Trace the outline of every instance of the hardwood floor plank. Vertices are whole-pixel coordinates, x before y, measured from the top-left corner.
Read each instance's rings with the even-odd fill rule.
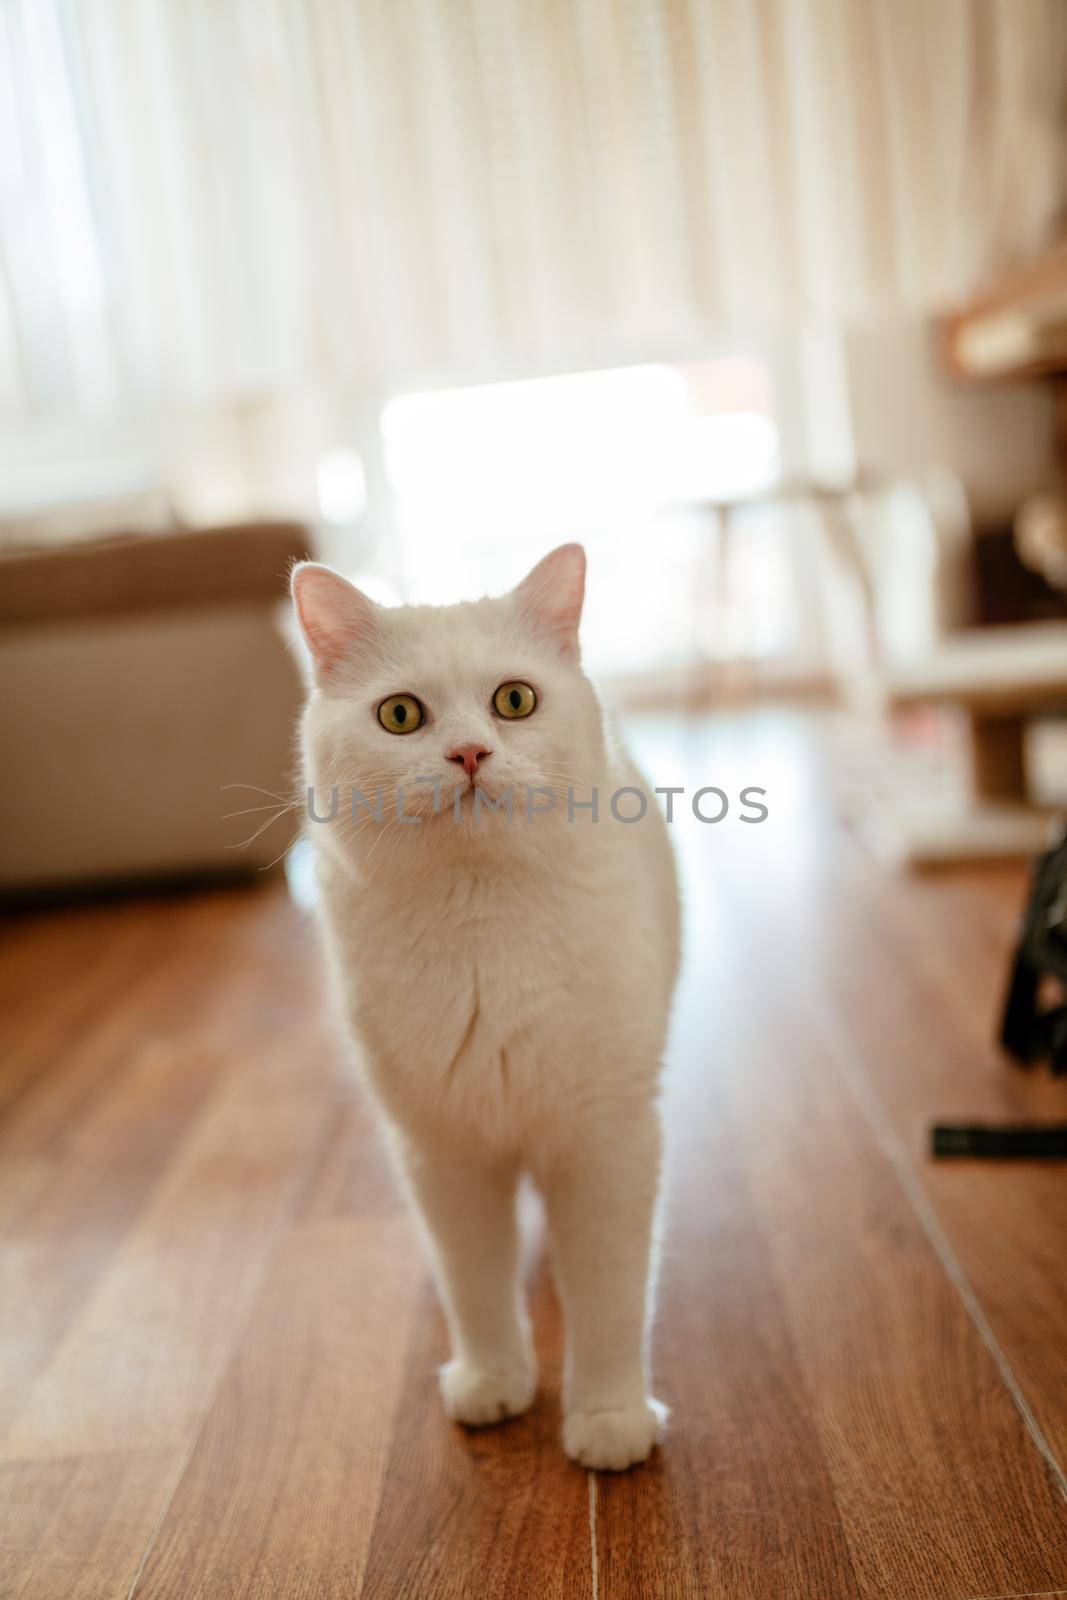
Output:
[[[205,1106],[88,1303],[37,1380],[0,1445],[0,1457],[78,1454],[104,1450],[148,1448],[184,1440],[243,1317],[278,1226],[293,1203],[317,1138],[326,1125],[328,1064],[307,1047],[307,1038],[282,1035],[236,1063]]]
[[[0,931],[0,1039],[10,1047],[0,1084],[0,1429],[0,1593],[46,1600],[125,1600],[136,1574],[140,1597],[560,1600],[593,1595],[589,1480],[559,1448],[560,1316],[540,1255],[531,1300],[545,1383],[534,1412],[498,1430],[470,1434],[444,1420],[435,1384],[445,1333],[401,1198],[364,1103],[334,1074],[343,1048],[329,1018],[311,928],[279,892],[153,899],[8,922]],[[987,869],[940,880],[888,879],[831,819],[815,741],[797,721],[753,720],[657,730],[646,766],[660,782],[768,783],[775,826],[727,832],[684,822],[673,833],[685,859],[690,959],[679,1002],[666,1107],[674,1143],[653,1362],[659,1392],[674,1408],[665,1443],[646,1469],[595,1478],[599,1600],[728,1594],[742,1600],[1023,1600],[1067,1593],[1064,1507],[991,1356],[919,1218],[928,1199],[1053,1447],[1064,1451],[1067,1416],[1062,1278],[1067,1220],[1059,1168],[923,1165],[924,1129],[932,1114],[1051,1114],[1064,1085],[1007,1073],[988,1035],[1021,894],[1021,875]]]
[[[387,1469],[385,1490],[373,1534],[362,1594],[365,1600],[398,1600],[425,1596],[444,1600],[592,1600],[587,1475],[566,1460],[558,1443],[561,1423],[559,1399],[562,1340],[559,1310],[542,1260],[532,1284],[531,1309],[541,1367],[541,1390],[532,1412],[494,1429],[466,1430],[445,1420],[437,1390],[436,1369],[447,1354],[443,1323],[427,1282],[421,1297],[403,1385],[403,1398]]]
[[[992,1164],[966,1164],[928,1171],[924,1181],[946,1234],[1044,1437],[1061,1467],[1067,1462],[1067,1353],[1063,1350],[1067,1316],[1067,1198],[1063,1168],[1028,1165],[1010,1171]]]
[[[1067,1341],[1055,1335],[1067,1316],[1063,1263],[1067,1260],[1067,1182],[1057,1165],[935,1162],[925,1156],[925,1129],[938,1116],[971,1120],[1063,1116],[1067,1087],[1040,1069],[1024,1073],[1009,1063],[995,1045],[995,1029],[1018,917],[1010,902],[993,893],[988,872],[960,874],[938,887],[920,879],[881,884],[869,863],[843,849],[835,859],[847,892],[833,898],[836,905],[848,904],[856,926],[847,940],[842,928],[828,950],[811,942],[806,965],[826,1025],[868,1077],[889,1125],[908,1155],[1030,1408],[1062,1469],[1067,1466]],[[882,950],[892,949],[896,1008],[890,1024],[885,1000],[863,976],[874,957],[868,912],[878,905]],[[1017,907],[1025,892],[1022,874],[1017,875]],[[992,878],[1002,886],[1009,880],[1002,871]]]
[[[262,993],[262,975],[243,957],[250,942],[250,908],[232,895],[219,894],[110,908],[115,921],[113,932],[101,920],[104,908],[81,928],[89,980],[75,989],[79,1002],[72,1016],[68,1004],[66,962],[77,964],[72,950],[59,963],[39,965],[33,986],[35,1017],[18,1035],[13,1053],[5,1057],[4,1083],[9,1083],[12,1067],[21,1089],[7,1101],[0,1124],[0,1158],[67,1153],[101,1095],[111,1093],[122,1073],[137,1064],[143,1050],[195,1038],[203,1048],[213,1043],[213,1033],[243,1023],[242,1011]],[[94,951],[112,951],[112,962],[94,966]],[[269,917],[277,917],[278,909],[267,897],[258,906]],[[20,1073],[23,1057],[32,1064],[32,1071]]]
[[[262,1006],[263,969],[248,959],[249,949],[263,945],[265,927],[294,920],[284,896],[240,897],[214,895],[113,906],[71,916],[80,940],[95,947],[111,945],[106,918],[139,929],[141,943],[154,952],[145,981],[126,985],[117,1014],[109,976],[65,1050],[63,1062],[33,1075],[23,1092],[0,1119],[0,1430],[6,1426],[120,1243],[211,1088],[228,1070],[234,1050],[244,1050],[280,1019],[277,1001],[269,1012]],[[38,961],[35,990],[38,1009],[69,966],[78,971],[77,944],[63,943],[60,957],[37,937],[29,939]],[[299,963],[287,960],[288,984],[302,981]],[[67,915],[52,919],[67,927]]]
[[[8,1600],[126,1600],[142,1551],[159,1512],[161,1487],[174,1471],[171,1452],[118,1452],[86,1456],[0,1463],[0,1593]]]
[[[765,1098],[754,1101],[737,1073],[731,1098],[744,1125],[749,1164],[757,1179],[801,1365],[832,1475],[862,1594],[904,1599],[935,1594],[947,1597],[1058,1587],[1067,1575],[1067,1533],[1060,1499],[988,1352],[900,1188],[843,1087],[832,1089],[813,1047],[799,1044],[795,1027],[778,1039],[796,1084],[793,1116],[769,1115]]]
[[[138,1600],[180,1596],[185,1600],[252,1600],[259,1597],[351,1597],[359,1594],[398,1406],[411,1403],[402,1388],[409,1336],[424,1272],[413,1230],[405,1217],[380,1220],[316,1222],[293,1227],[278,1251],[240,1344],[215,1395],[195,1448],[136,1586]]]
[[[0,1201],[7,1228],[3,1241],[4,1305],[2,1397],[19,1417],[0,1448],[10,1492],[12,1590],[45,1595],[125,1595],[179,1469],[206,1394],[243,1316],[243,1300],[273,1241],[276,1224],[297,1199],[318,1125],[330,1109],[334,1048],[308,1014],[310,966],[302,960],[300,922],[283,895],[181,897],[108,911],[136,916],[146,948],[162,942],[166,983],[134,984],[117,1017],[110,987],[103,985],[61,1061],[30,1079],[6,1118],[7,1152],[0,1170]],[[107,938],[103,911],[81,930]]]
[[[1000,1378],[899,1188],[842,1086],[827,1087],[824,1067],[799,1026],[759,1013],[746,1029],[724,1004],[715,1020],[718,1060],[697,1045],[711,1031],[714,1008],[691,1012],[680,1046],[684,1081],[671,1103],[680,1194],[668,1211],[668,1240],[654,1349],[661,1391],[675,1406],[665,1445],[650,1469],[601,1484],[601,1567],[613,1596],[833,1594],[944,1600],[1058,1586],[1067,1571],[1062,1511]]]
[[[1067,1572],[1062,1503],[982,1340],[863,1115],[850,1084],[827,1064],[841,1040],[824,1037],[823,971],[805,952],[828,950],[820,919],[835,916],[841,931],[834,952],[845,967],[862,938],[866,995],[855,994],[859,1046],[880,1032],[887,1062],[894,1042],[890,997],[933,1027],[926,1037],[934,1053],[951,1038],[958,1019],[929,982],[917,1007],[914,990],[894,994],[903,956],[884,938],[877,956],[883,906],[835,898],[829,876],[838,846],[827,833],[823,796],[801,749],[787,767],[794,814],[744,848],[718,848],[690,825],[675,833],[686,860],[691,949],[701,952],[696,981],[682,991],[674,1053],[696,1081],[710,1071],[720,1087],[769,1246],[809,1409],[826,1456],[857,1579],[853,1592],[866,1595],[968,1597],[1060,1588]],[[701,1141],[717,1115],[710,1089],[704,1111],[687,1107],[685,1129]],[[713,749],[707,767],[727,786],[741,765],[715,762]],[[692,782],[692,773],[666,770],[660,781]],[[975,1008],[975,990],[965,988],[955,1003]],[[748,781],[756,779],[750,754],[743,763]]]
[[[928,1122],[935,1117],[979,1120],[1040,1115],[1051,1084],[1043,1075],[1014,1069],[999,1050],[996,1038],[1017,919],[994,906],[986,874],[966,872],[940,878],[888,878],[853,841],[841,839],[819,889],[826,912],[801,948],[794,945],[795,971],[806,973],[825,1012],[850,1030],[896,1132],[917,1160],[926,1157]],[[878,970],[891,974],[891,981],[878,982]],[[1020,877],[1018,907],[1021,912],[1023,885]]]
[[[118,1072],[114,1095],[106,1095],[62,1154],[0,1163],[0,1430],[5,1425],[128,1232],[177,1144],[229,1063],[223,1055],[202,1049],[149,1045],[130,1071]]]
[[[764,1231],[736,1153],[735,1133],[710,1078],[696,1068],[703,1054],[678,1062],[667,1097],[670,1159],[665,1241],[652,1346],[656,1391],[673,1408],[664,1443],[647,1467],[625,1475],[598,1478],[601,1594],[622,1600],[654,1595],[670,1600],[696,1600],[703,1596],[855,1595],[858,1587],[821,1440],[813,1422]]]
[[[325,1154],[300,1202],[298,1221],[317,1221],[394,1216],[407,1209],[368,1099],[362,1090],[344,1076],[350,1069],[341,1064],[336,1091],[337,1109]]]
[[[6,918],[8,933],[0,948],[0,1105],[0,1139],[6,1136],[12,1112],[36,1085],[50,1097],[64,1079],[70,1057],[87,1028],[121,1009],[116,1002],[151,980],[157,960],[167,969],[168,941],[156,918],[126,908],[124,913],[85,908],[58,916]]]

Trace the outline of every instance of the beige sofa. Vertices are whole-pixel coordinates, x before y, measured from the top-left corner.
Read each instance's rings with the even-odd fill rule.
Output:
[[[285,797],[293,792],[293,729],[301,698],[300,675],[279,626],[289,567],[308,550],[308,532],[298,524],[268,523],[116,537],[62,546],[0,550],[0,894],[224,873],[255,873],[279,856],[293,831],[290,812],[240,849],[269,811],[226,821],[225,814],[268,803],[268,792]]]

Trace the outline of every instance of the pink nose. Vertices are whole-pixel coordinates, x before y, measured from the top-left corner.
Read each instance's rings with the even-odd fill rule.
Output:
[[[462,765],[468,776],[473,777],[479,763],[492,754],[491,750],[474,743],[459,745],[447,752],[446,759]]]

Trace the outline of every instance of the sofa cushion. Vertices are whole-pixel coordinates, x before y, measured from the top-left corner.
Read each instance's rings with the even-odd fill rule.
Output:
[[[309,530],[294,522],[261,522],[159,533],[127,534],[57,547],[24,547],[0,551],[0,625],[179,608],[223,602],[280,599],[284,595],[291,563],[309,555]]]

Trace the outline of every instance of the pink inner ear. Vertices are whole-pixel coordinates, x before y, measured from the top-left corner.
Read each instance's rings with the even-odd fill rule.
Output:
[[[298,622],[313,658],[317,675],[325,681],[337,676],[364,654],[377,626],[375,606],[363,593],[330,569],[313,563],[302,563],[294,569],[291,586]]]
[[[543,559],[518,586],[515,592],[524,615],[538,632],[552,638],[563,656],[573,659],[578,657],[578,630],[583,606],[586,563],[585,552],[580,545],[572,543],[559,547]]]

